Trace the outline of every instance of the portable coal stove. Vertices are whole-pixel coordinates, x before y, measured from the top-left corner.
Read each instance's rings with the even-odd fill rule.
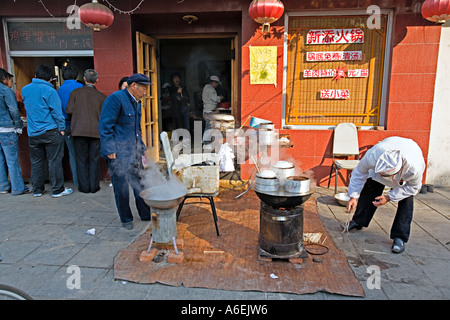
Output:
[[[281,188],[281,190],[268,192],[255,191],[261,201],[260,218],[260,232],[258,237],[259,253],[260,260],[275,259],[285,259],[306,258],[307,254],[303,246],[303,224],[304,218],[303,214],[304,208],[303,204],[310,198],[314,191],[313,189],[303,193],[290,193]]]
[[[178,250],[176,240],[177,236],[176,215],[177,207],[183,200],[187,192],[186,188],[179,188],[169,196],[156,187],[146,189],[141,192],[140,195],[148,206],[151,208],[152,235],[150,241],[147,251],[142,252],[140,259],[145,261],[152,260],[157,251],[156,249],[151,252],[153,244],[162,245],[166,245],[172,243],[176,255],[179,257],[180,253]],[[183,261],[181,257],[178,261]],[[169,254],[169,263],[171,258]]]

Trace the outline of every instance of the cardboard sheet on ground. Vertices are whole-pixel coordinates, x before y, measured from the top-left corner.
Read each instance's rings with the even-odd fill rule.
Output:
[[[197,287],[228,290],[295,293],[299,294],[314,293],[320,291],[337,294],[353,296],[364,296],[364,290],[348,264],[345,254],[337,249],[321,223],[317,210],[315,197],[311,197],[305,204],[304,217],[304,233],[322,233],[325,245],[329,250],[326,254],[318,256],[309,254],[302,264],[296,264],[285,261],[261,261],[258,257],[258,245],[260,201],[254,192],[250,191],[241,198],[233,199],[240,191],[222,190],[215,199],[220,236],[216,235],[211,209],[207,201],[199,204],[197,199],[186,200],[177,224],[178,239],[183,239],[184,262],[180,264],[167,263],[167,259],[160,262],[139,262],[139,254],[148,247],[151,233],[151,228],[118,253],[114,261],[114,278],[140,283],[161,283],[174,286]],[[320,257],[321,262],[314,262],[313,257]]]

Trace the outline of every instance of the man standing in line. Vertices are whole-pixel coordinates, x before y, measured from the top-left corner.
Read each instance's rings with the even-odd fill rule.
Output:
[[[31,192],[31,190],[25,185],[22,177],[22,173],[19,161],[19,136],[22,132],[23,126],[14,92],[11,88],[13,84],[13,75],[0,67],[0,194],[8,193],[10,191],[12,195],[18,195]],[[8,171],[10,180],[8,180]]]
[[[83,87],[83,84],[77,81],[76,80],[78,76],[78,71],[76,67],[72,64],[68,64],[62,68],[62,75],[64,82],[58,90],[58,94],[61,100],[62,104],[62,113],[65,118],[66,125],[64,139],[68,149],[70,166],[73,178],[74,185],[78,187],[78,182],[77,173],[75,152],[73,140],[71,133],[71,124],[70,120],[67,115],[66,110],[70,95],[73,90]]]
[[[398,202],[397,212],[391,230],[390,236],[393,241],[392,253],[400,253],[404,251],[405,245],[409,238],[414,206],[414,197],[421,189],[425,163],[421,149],[414,140],[398,137],[389,137],[378,143],[367,152],[353,171],[348,189],[349,201],[346,208],[349,213],[356,208],[354,215],[348,226],[348,231],[355,229],[359,230],[368,226],[377,208],[390,201]],[[387,194],[383,195],[384,186],[392,188]]]
[[[147,76],[138,73],[130,76],[127,81],[128,85],[126,89],[114,92],[105,100],[100,117],[99,124],[99,129],[101,145],[101,155],[106,159],[114,191],[116,205],[123,227],[129,230],[133,228],[133,217],[129,203],[129,184],[132,187],[139,215],[142,220],[150,220],[150,209],[139,195],[143,188],[141,181],[141,171],[143,168],[142,160],[145,155],[146,147],[142,140],[142,134],[140,125],[141,119],[141,104],[140,100],[144,97],[150,84],[150,80]]]
[[[100,190],[100,141],[98,125],[101,112],[106,96],[96,89],[98,75],[96,71],[92,69],[87,69],[84,73],[84,80],[86,84],[84,87],[73,90],[71,94],[67,105],[66,112],[71,121],[71,133],[73,137],[79,186],[79,191],[85,193],[94,193]]]
[[[52,67],[43,65],[39,65],[36,69],[35,76],[30,83],[22,89],[22,94],[25,107],[27,114],[27,130],[29,139],[31,166],[31,177],[33,188],[33,193],[35,197],[39,197],[43,195],[45,187],[45,160],[48,159],[49,178],[53,197],[55,198],[72,194],[72,188],[64,188],[64,176],[62,162],[64,147],[64,142],[63,138],[65,127],[65,120],[61,108],[61,101],[56,91],[51,83],[55,75]]]

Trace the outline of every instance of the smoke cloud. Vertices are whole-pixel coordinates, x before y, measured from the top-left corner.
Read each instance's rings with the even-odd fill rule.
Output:
[[[141,173],[142,180],[141,182],[145,189],[151,189],[152,198],[160,200],[169,200],[177,198],[186,194],[187,190],[185,186],[178,178],[174,176],[170,177],[163,172],[163,168],[150,159],[148,159],[148,165]]]

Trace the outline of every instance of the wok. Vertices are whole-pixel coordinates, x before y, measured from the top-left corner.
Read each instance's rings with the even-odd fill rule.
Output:
[[[158,186],[153,188],[144,189],[144,190],[140,192],[140,195],[148,206],[158,209],[167,209],[175,207],[179,205],[183,200],[188,190],[184,189],[176,190],[169,195],[165,192],[161,192],[161,190],[158,190]]]
[[[260,200],[274,208],[290,208],[298,206],[302,204],[307,201],[314,192],[312,188],[308,192],[302,193],[292,193],[281,190],[274,192],[263,192],[255,191]]]

